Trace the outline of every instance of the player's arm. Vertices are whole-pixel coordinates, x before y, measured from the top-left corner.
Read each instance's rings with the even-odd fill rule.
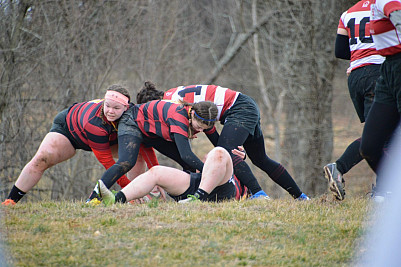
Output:
[[[219,134],[216,129],[214,125],[212,128],[204,131],[204,132],[211,143],[216,147],[218,143],[219,135]]]
[[[180,134],[176,133],[174,133],[174,139],[181,158],[184,162],[192,168],[196,169],[202,172],[203,166],[204,165],[202,161],[192,152],[188,138]]]
[[[338,28],[337,33],[337,35],[335,45],[335,55],[337,58],[349,60],[351,58],[351,54],[349,44],[349,39],[347,30],[342,28]]]
[[[392,22],[398,33],[401,33],[401,10],[398,10],[391,12],[389,18],[391,22]]]

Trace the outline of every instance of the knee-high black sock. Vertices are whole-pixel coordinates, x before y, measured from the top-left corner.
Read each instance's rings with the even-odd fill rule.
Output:
[[[8,199],[12,199],[13,201],[17,203],[17,202],[27,193],[22,191],[14,185],[9,194]]]
[[[361,138],[358,138],[348,146],[342,155],[336,162],[338,171],[342,174],[343,174],[347,173],[350,169],[361,161],[363,160],[363,158],[360,153],[359,151],[361,140]]]
[[[281,187],[287,191],[293,198],[298,198],[302,193],[302,192],[294,180],[288,172],[281,164],[277,163],[277,167],[273,172],[269,172],[265,170],[271,179]]]
[[[262,189],[247,163],[245,161],[241,160],[236,161],[234,156],[233,159],[233,163],[234,173],[239,180],[240,180],[241,184],[245,185],[251,192],[253,194],[254,194],[262,190]]]

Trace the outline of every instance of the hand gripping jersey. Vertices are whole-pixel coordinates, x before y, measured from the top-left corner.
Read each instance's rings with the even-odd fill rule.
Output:
[[[233,105],[239,94],[239,92],[234,91],[230,89],[214,85],[193,85],[189,86],[180,86],[176,88],[172,88],[165,92],[163,99],[175,101],[183,100],[189,103],[197,103],[201,101],[210,101],[215,103],[218,109],[218,113],[217,120],[219,120],[224,114]]]
[[[385,59],[376,51],[376,47],[370,34],[370,12],[372,1],[365,1],[360,1],[343,13],[339,21],[338,28],[347,30],[349,39],[349,44],[351,52],[351,57],[350,68],[353,70],[359,67],[372,64],[381,64]]]
[[[398,10],[401,10],[401,0],[376,0],[374,4],[371,5],[371,32],[378,51],[381,55],[386,56],[393,55],[401,52],[401,32],[398,32],[392,23],[389,18],[391,12]]]

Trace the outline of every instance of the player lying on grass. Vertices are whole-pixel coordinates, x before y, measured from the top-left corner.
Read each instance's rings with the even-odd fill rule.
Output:
[[[119,192],[114,194],[107,188],[101,180],[98,181],[99,194],[106,205],[113,204],[117,202],[122,203],[145,196],[156,186],[163,188],[175,201],[186,202],[195,200],[208,201],[221,201],[236,198],[238,187],[236,186],[233,175],[233,164],[229,154],[223,147],[215,147],[207,154],[202,173],[188,173],[174,168],[162,166],[155,166],[135,179]],[[245,155],[240,151],[235,151],[238,153]]]

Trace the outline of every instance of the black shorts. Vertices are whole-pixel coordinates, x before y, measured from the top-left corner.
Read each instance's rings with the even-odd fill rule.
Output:
[[[348,87],[350,96],[361,123],[365,122],[369,111],[373,103],[375,91],[376,82],[380,75],[380,69],[381,65],[377,64],[373,64],[358,68],[352,71],[348,78]]]
[[[232,125],[241,127],[247,130],[249,134],[255,137],[259,137],[262,133],[260,126],[260,112],[258,107],[256,103],[252,98],[248,96],[243,94],[239,94],[236,100],[233,105],[226,113],[221,119],[221,124],[226,125],[230,124]]]
[[[216,187],[209,195],[207,199],[207,201],[214,202],[219,202],[225,200],[234,199],[236,194],[236,189],[233,180],[233,178],[230,178],[230,180],[224,184]],[[169,195],[176,201],[180,201],[179,200],[185,199],[190,195],[194,195],[199,187],[199,185],[201,181],[201,173],[191,173],[190,176],[190,185],[188,189],[182,194],[178,196],[173,196]]]
[[[53,121],[52,127],[51,128],[49,132],[56,132],[66,136],[71,143],[75,149],[82,149],[76,141],[70,132],[67,125],[66,119],[69,109],[65,109],[57,114]]]
[[[375,97],[374,101],[379,103],[397,107],[399,113],[401,114],[401,53],[399,53],[391,56],[387,56],[381,67],[380,72],[381,75],[378,80],[376,85],[375,92]]]

